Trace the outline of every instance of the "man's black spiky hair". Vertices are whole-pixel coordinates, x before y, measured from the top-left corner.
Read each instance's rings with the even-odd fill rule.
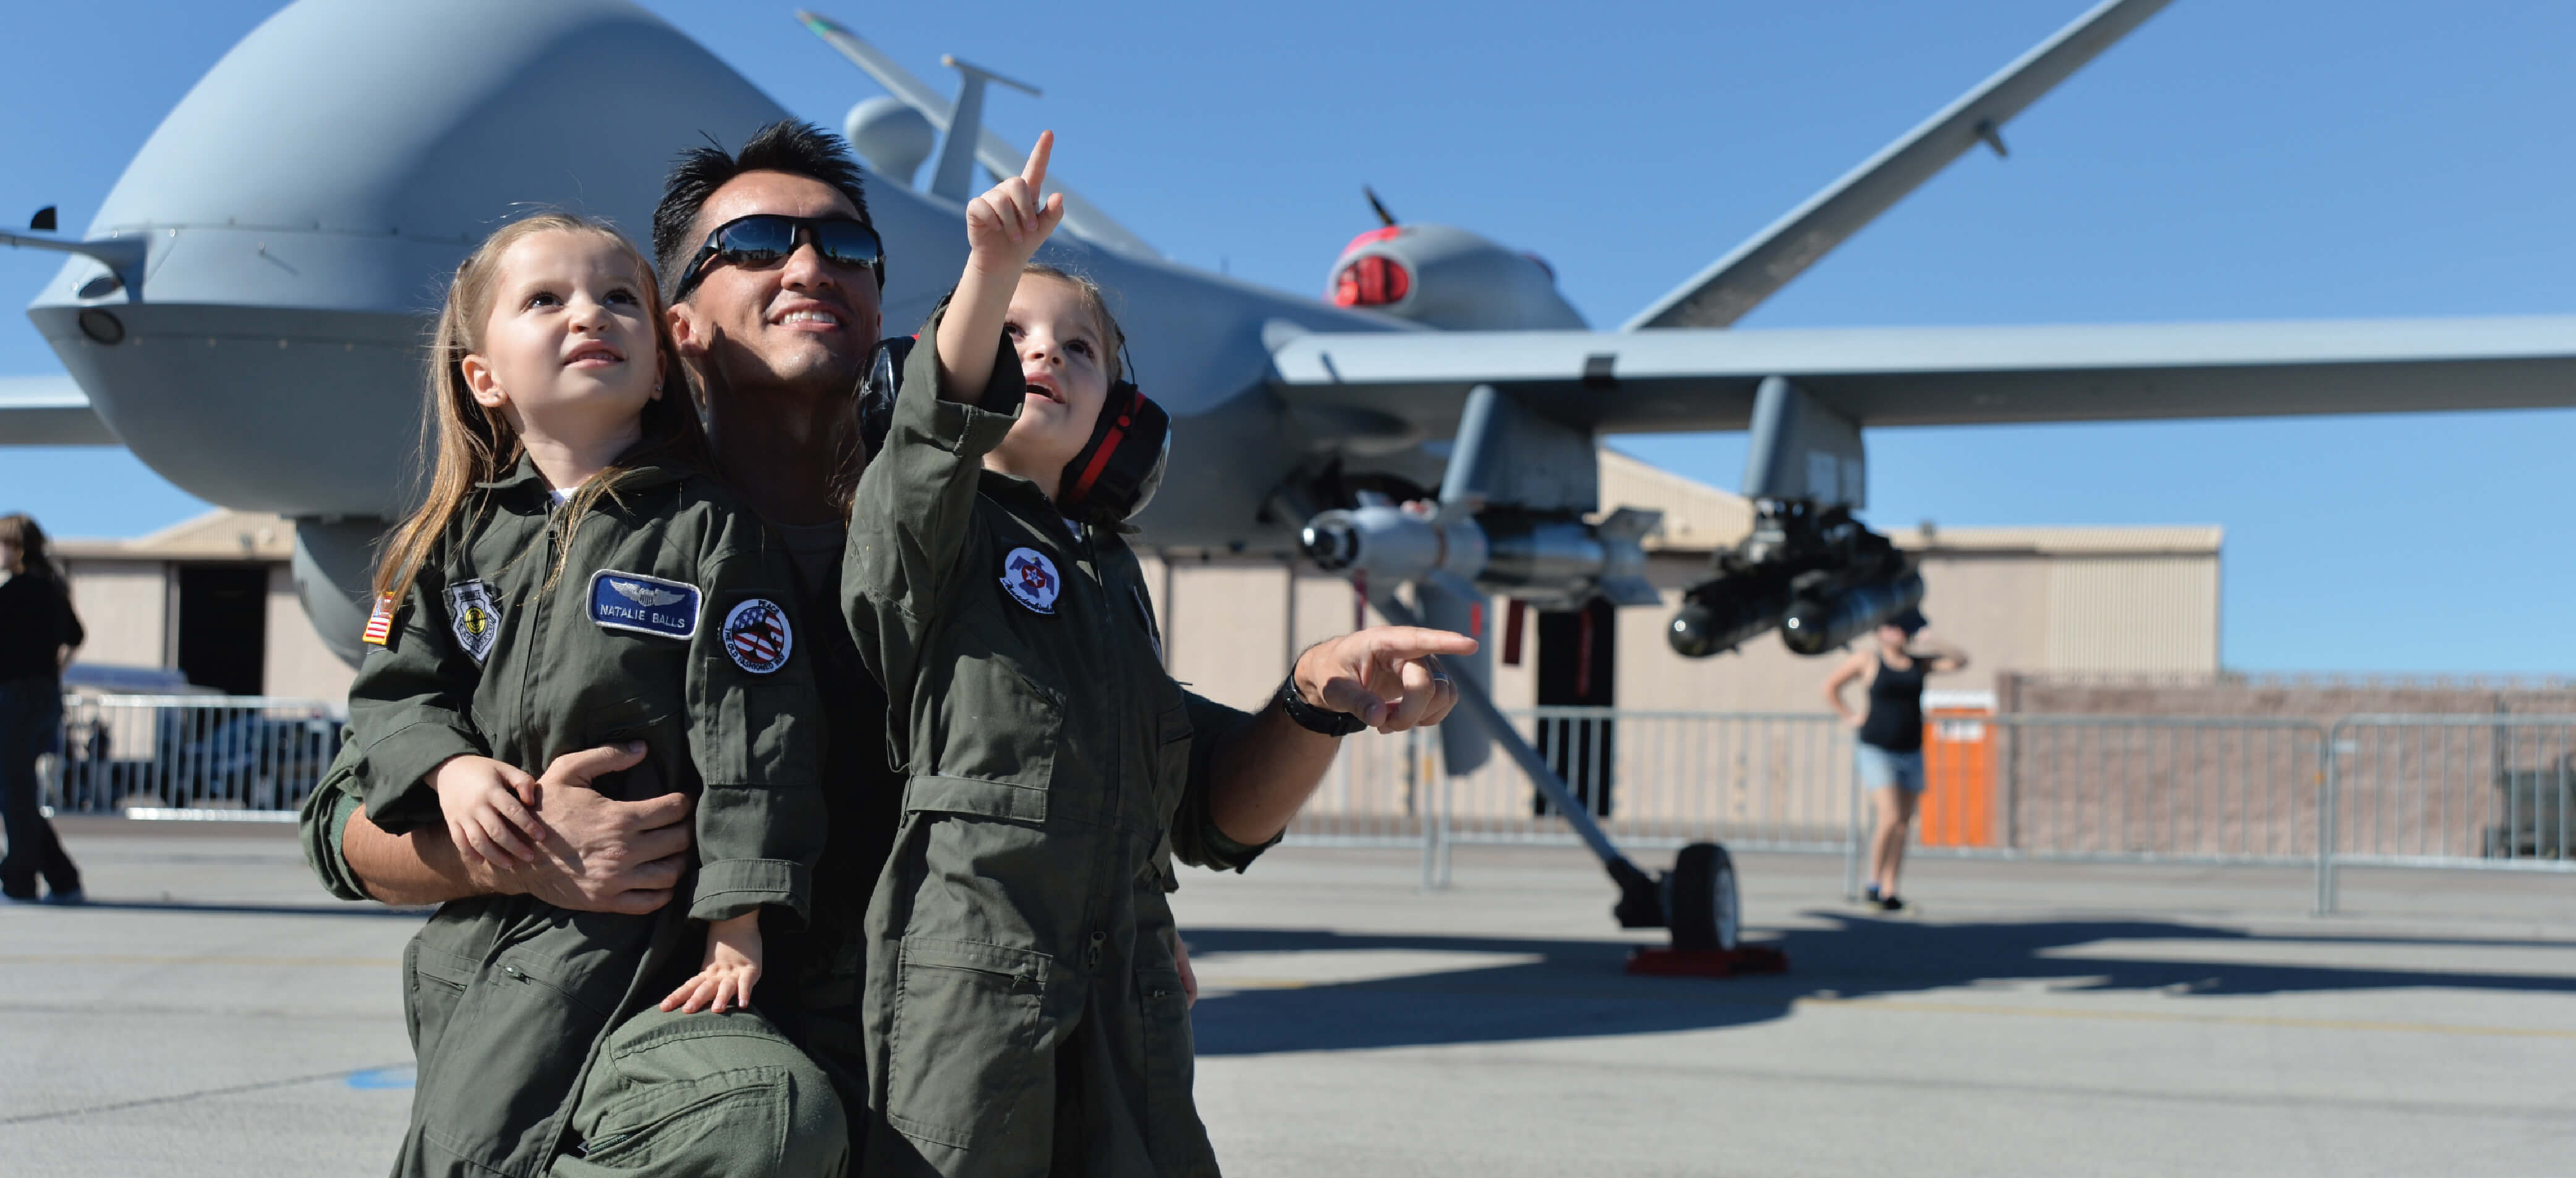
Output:
[[[805,176],[831,186],[851,202],[861,221],[872,225],[859,169],[842,137],[809,122],[789,118],[760,128],[733,154],[714,142],[684,151],[674,165],[653,218],[653,247],[665,291],[675,288],[683,268],[697,250],[704,232],[696,223],[705,204],[719,188],[745,172],[774,171]]]

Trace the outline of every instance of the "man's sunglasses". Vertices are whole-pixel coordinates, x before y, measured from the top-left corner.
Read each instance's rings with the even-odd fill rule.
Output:
[[[738,266],[756,269],[780,263],[809,241],[824,260],[843,266],[868,268],[881,292],[884,282],[882,240],[868,224],[849,218],[805,218],[774,214],[754,214],[730,221],[714,229],[681,274],[669,301],[676,303],[686,298],[705,274],[707,266],[717,257]]]

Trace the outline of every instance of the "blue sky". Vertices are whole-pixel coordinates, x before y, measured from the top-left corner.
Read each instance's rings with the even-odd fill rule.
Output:
[[[1357,191],[1371,183],[1401,218],[1457,224],[1546,256],[1596,326],[1611,326],[2067,21],[2082,0],[1881,3],[1301,4],[879,5],[811,0],[941,86],[943,51],[1044,86],[1044,99],[997,93],[987,117],[1016,140],[1057,129],[1059,173],[1175,259],[1310,293],[1345,240],[1373,223]],[[1967,157],[1748,317],[1743,327],[2151,321],[2569,313],[2576,258],[2576,6],[2468,0],[2432,6],[2324,0],[2180,0],[2007,128],[2013,158]],[[1873,431],[1872,520],[1882,526],[2212,523],[2226,526],[2224,659],[2240,669],[2576,672],[2565,588],[2576,576],[2567,518],[2576,411],[2227,422]],[[67,227],[84,226],[132,152],[200,74],[272,9],[270,0],[28,7],[0,58],[0,218],[59,203]],[[201,509],[120,451],[0,449],[0,510],[31,510],[62,535],[135,535]],[[789,4],[649,3],[794,110],[829,125],[876,88],[792,21]],[[1740,475],[1741,438],[1698,435],[1618,440],[1656,464],[1727,487]],[[60,371],[23,315],[0,315],[0,375]],[[58,260],[0,249],[0,295],[29,298]]]

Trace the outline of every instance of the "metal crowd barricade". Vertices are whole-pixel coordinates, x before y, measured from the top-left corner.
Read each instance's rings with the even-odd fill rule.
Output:
[[[1423,733],[1387,735],[1364,731],[1344,739],[1336,761],[1289,829],[1289,840],[1306,845],[1411,847],[1426,840],[1426,817],[1436,821],[1437,807],[1432,801],[1440,777],[1435,738]]]
[[[1849,788],[1852,760],[1851,736],[1830,715],[1646,712],[1549,706],[1506,713],[1517,728],[1592,807],[1622,846],[1656,848],[1710,840],[1749,850],[1849,852],[1858,820]],[[1448,847],[1457,843],[1573,845],[1578,839],[1499,751],[1467,774],[1448,776],[1435,732],[1391,736],[1364,733],[1347,739],[1337,762],[1289,830],[1290,840],[1310,845],[1422,847],[1426,887],[1441,887],[1448,879]]]
[[[2320,820],[2318,910],[2331,913],[2337,905],[2337,869],[2344,866],[2419,867],[2462,869],[2576,871],[2576,733],[2576,715],[2360,715],[2346,718],[2331,729],[2332,771]]]
[[[339,708],[314,701],[206,695],[102,695],[66,697],[62,746],[49,779],[57,812],[163,817],[290,814],[313,789],[339,750],[344,719]]]
[[[1596,708],[1548,707],[1507,713],[1621,845],[1651,848],[1714,840],[1751,850],[1843,851],[1853,821],[1848,786],[1853,758],[1850,734],[1831,715],[1630,711]],[[1497,753],[1472,772],[1449,781],[1446,838],[1455,843],[1572,844],[1576,838],[1509,760]]]
[[[2336,870],[2347,866],[2576,871],[2576,715],[2361,715],[2324,727],[2306,720],[2094,715],[1945,716],[1935,715],[1925,756],[1931,784],[1913,854],[2117,862],[2314,864],[2317,912],[2336,909]],[[1853,735],[1831,715],[1620,711],[1594,708],[1532,708],[1506,714],[1624,847],[1663,848],[1714,840],[1739,849],[1841,853],[1854,888],[1873,816],[1855,771]],[[203,695],[68,696],[61,747],[45,778],[56,811],[169,817],[291,815],[340,751],[344,713],[317,701]],[[1446,884],[1449,848],[1456,843],[1572,845],[1577,839],[1507,757],[1495,754],[1466,774],[1448,775],[1437,732],[1354,735],[1288,832],[1300,844],[1421,848],[1425,887]]]
[[[1983,846],[1926,847],[1922,853],[2002,856],[2077,861],[2291,864],[2314,861],[2321,785],[2327,776],[2325,734],[2319,725],[2303,720],[2026,714],[1988,718],[1996,743],[1991,753],[1994,830]]]
[[[2314,865],[2320,879],[2320,911],[2330,906],[2328,842],[2336,750],[2323,726],[2306,720],[2091,715],[1935,716],[1925,753],[1931,780],[1913,854],[2106,862]],[[1853,736],[1830,715],[1689,713],[1542,708],[1509,712],[1510,719],[1625,846],[1656,849],[1707,839],[1739,849],[1841,853],[1848,887],[1856,890],[1875,811],[1855,772]],[[1307,844],[1420,846],[1427,888],[1445,883],[1452,844],[1572,844],[1576,839],[1509,761],[1499,756],[1453,779],[1444,772],[1435,734],[1354,737],[1290,833]],[[2575,824],[2561,785],[2576,784],[2576,717],[2528,723],[2509,777],[2496,778],[2505,816],[2487,826],[2531,831],[2516,851],[2525,861],[2571,844],[2559,828]],[[2450,862],[2474,850],[2453,836],[2440,854],[2411,861]]]

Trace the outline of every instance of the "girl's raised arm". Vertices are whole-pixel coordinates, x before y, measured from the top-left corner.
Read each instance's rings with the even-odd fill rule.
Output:
[[[941,362],[939,394],[947,400],[970,401],[980,397],[991,375],[982,343],[1003,330],[1008,309],[1025,265],[1063,218],[1063,195],[1039,197],[1053,143],[1051,130],[1040,134],[1021,175],[1006,178],[966,206],[970,256],[938,334]]]

